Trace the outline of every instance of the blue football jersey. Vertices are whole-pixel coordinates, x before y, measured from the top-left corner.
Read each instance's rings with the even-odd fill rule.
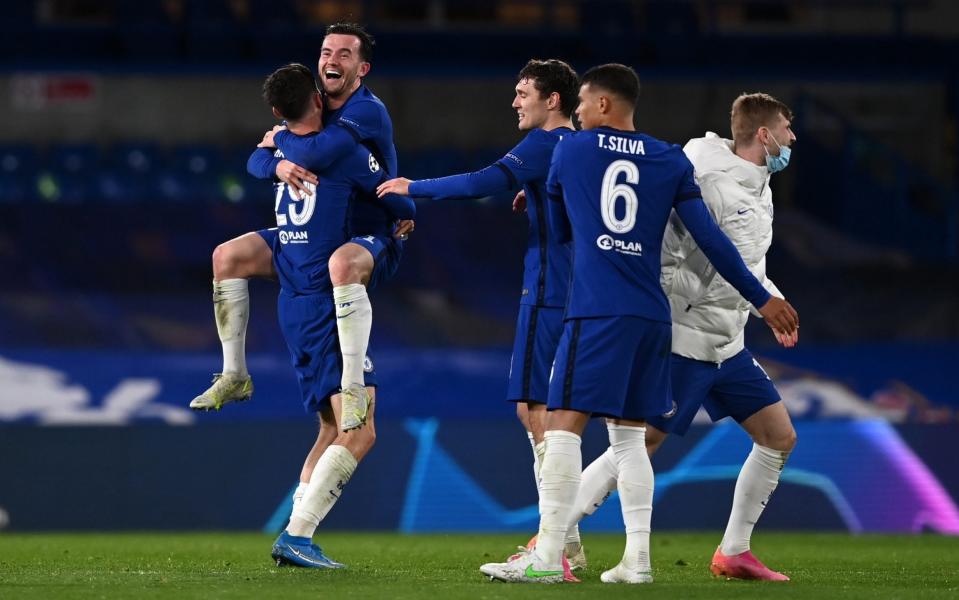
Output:
[[[670,323],[669,303],[660,285],[661,245],[669,216],[675,202],[702,197],[694,178],[692,165],[678,145],[672,145],[643,134],[602,127],[565,135],[555,148],[547,186],[551,203],[551,218],[568,220],[568,224],[554,223],[554,229],[568,228],[573,240],[573,264],[566,318],[578,318],[630,315]]]
[[[393,125],[389,114],[383,102],[368,89],[365,85],[361,85],[339,109],[331,111],[324,111],[323,119],[325,125],[338,125],[349,131],[360,144],[366,144],[380,163],[391,174],[398,174],[397,155],[393,139]]]
[[[357,225],[354,219],[362,221],[361,230],[364,235],[391,232],[395,218],[385,209],[370,199],[376,187],[386,176],[371,151],[359,145],[353,151],[319,173],[320,182],[318,186],[307,185],[314,193],[298,201],[291,196],[289,186],[281,182],[274,184],[275,208],[278,232],[273,245],[274,263],[281,285],[285,290],[299,294],[309,294],[333,292],[329,277],[328,260],[335,250],[353,236]]]
[[[568,244],[558,242],[552,234],[548,226],[546,180],[554,148],[561,138],[574,130],[564,127],[549,131],[534,129],[515,147],[495,164],[503,169],[514,188],[521,186],[526,196],[526,203],[529,226],[524,264],[524,274],[521,304],[563,308],[567,300],[570,262],[570,250]]]

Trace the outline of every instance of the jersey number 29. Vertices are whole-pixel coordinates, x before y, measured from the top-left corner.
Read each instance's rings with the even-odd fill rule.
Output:
[[[629,184],[637,184],[639,180],[639,169],[633,162],[626,160],[616,160],[610,164],[606,170],[603,178],[600,198],[602,218],[605,226],[612,232],[621,234],[628,232],[635,227],[638,208],[638,198],[634,189]],[[617,202],[621,197],[625,204],[624,216],[621,220],[616,217]],[[625,184],[617,181],[621,174],[625,174]]]
[[[291,202],[288,206],[289,219],[293,225],[302,226],[309,222],[314,212],[316,201],[316,186],[309,182],[304,182],[304,186],[310,191],[309,195],[301,195],[301,202]],[[287,215],[280,213],[280,207],[284,192],[289,193],[292,199],[292,189],[285,183],[281,182],[276,186],[275,207],[277,226],[283,226],[287,225]],[[296,206],[301,203],[300,208]]]

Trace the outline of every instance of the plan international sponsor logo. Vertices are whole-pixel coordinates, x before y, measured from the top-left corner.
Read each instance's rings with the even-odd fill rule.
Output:
[[[281,244],[286,244],[290,243],[295,244],[304,244],[309,243],[307,231],[279,231],[279,237]]]
[[[642,256],[642,247],[640,242],[630,242],[617,239],[605,234],[598,237],[596,243],[599,248],[606,251],[611,250],[624,254],[638,256]]]

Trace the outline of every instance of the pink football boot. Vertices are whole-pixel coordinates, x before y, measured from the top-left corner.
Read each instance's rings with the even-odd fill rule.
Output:
[[[721,576],[729,578],[777,581],[789,581],[790,577],[770,569],[761,562],[749,551],[733,556],[725,556],[718,547],[710,564],[710,571],[716,576]]]
[[[563,576],[563,583],[578,583],[582,582],[572,573],[568,559],[567,559],[565,552],[562,558]]]

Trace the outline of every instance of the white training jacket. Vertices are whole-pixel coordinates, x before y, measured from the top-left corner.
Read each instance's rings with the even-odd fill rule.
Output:
[[[672,352],[692,359],[720,363],[739,353],[744,347],[744,330],[751,306],[735,289],[718,274],[699,248],[674,211],[664,236],[661,282],[670,302],[672,321]],[[765,275],[765,255],[772,241],[773,208],[768,169],[740,158],[733,151],[733,142],[708,131],[704,138],[691,139],[683,149],[695,169],[695,177],[712,217],[736,247],[749,269],[772,295],[782,298],[782,294]]]

